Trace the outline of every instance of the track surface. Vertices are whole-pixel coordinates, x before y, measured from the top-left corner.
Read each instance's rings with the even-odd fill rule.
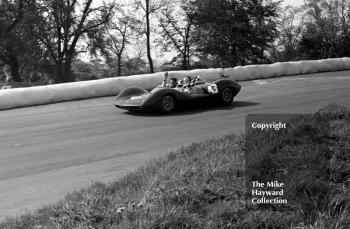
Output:
[[[246,114],[267,113],[311,113],[320,106],[329,102],[336,102],[350,107],[350,71],[335,72],[304,75],[246,82],[242,82],[242,89],[233,106],[222,108],[213,107],[190,109],[168,116],[145,114],[133,114],[112,107],[114,97],[108,97],[2,111],[0,113],[0,219],[10,215],[21,214],[29,210],[36,209],[42,205],[56,201],[69,192],[90,184],[94,181],[112,181],[151,159],[158,157],[170,150],[191,142],[211,137],[216,137],[229,132],[239,132],[243,131]]]

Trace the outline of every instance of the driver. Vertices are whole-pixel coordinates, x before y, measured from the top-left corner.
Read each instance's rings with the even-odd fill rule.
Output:
[[[175,78],[170,78],[169,83],[166,83],[168,76],[168,72],[166,72],[165,75],[164,79],[161,86],[164,87],[172,88],[176,88],[178,86],[177,79]]]
[[[191,93],[191,88],[193,87],[192,78],[190,76],[186,76],[185,78],[184,76],[183,83],[183,84],[181,88],[182,91],[189,94]]]
[[[201,78],[202,77],[196,76],[193,78],[189,76],[187,76],[182,80],[184,81],[184,85],[182,87],[182,91],[189,94],[205,94],[206,92],[204,88],[206,86],[206,81]]]

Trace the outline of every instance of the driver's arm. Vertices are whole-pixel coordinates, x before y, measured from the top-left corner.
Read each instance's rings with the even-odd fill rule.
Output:
[[[166,87],[166,83],[168,76],[168,72],[165,72],[164,79],[161,86],[164,87]]]
[[[195,79],[194,83],[197,84],[202,84],[206,82],[206,81],[201,78],[200,76],[196,76]]]
[[[166,80],[163,80],[161,87],[166,87]]]

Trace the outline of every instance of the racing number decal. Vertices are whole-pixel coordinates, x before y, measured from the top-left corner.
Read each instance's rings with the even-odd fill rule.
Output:
[[[208,91],[210,94],[214,94],[218,93],[218,89],[216,84],[212,84],[208,86]]]

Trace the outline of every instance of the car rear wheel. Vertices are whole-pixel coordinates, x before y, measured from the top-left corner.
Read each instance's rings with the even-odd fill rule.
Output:
[[[232,103],[233,99],[234,98],[232,89],[228,87],[226,87],[226,89],[225,87],[221,93],[220,98],[222,104],[225,105],[230,105]]]
[[[172,113],[175,109],[176,105],[176,101],[174,96],[167,94],[169,95],[164,95],[162,99],[161,100],[160,107],[160,111],[163,113]]]

